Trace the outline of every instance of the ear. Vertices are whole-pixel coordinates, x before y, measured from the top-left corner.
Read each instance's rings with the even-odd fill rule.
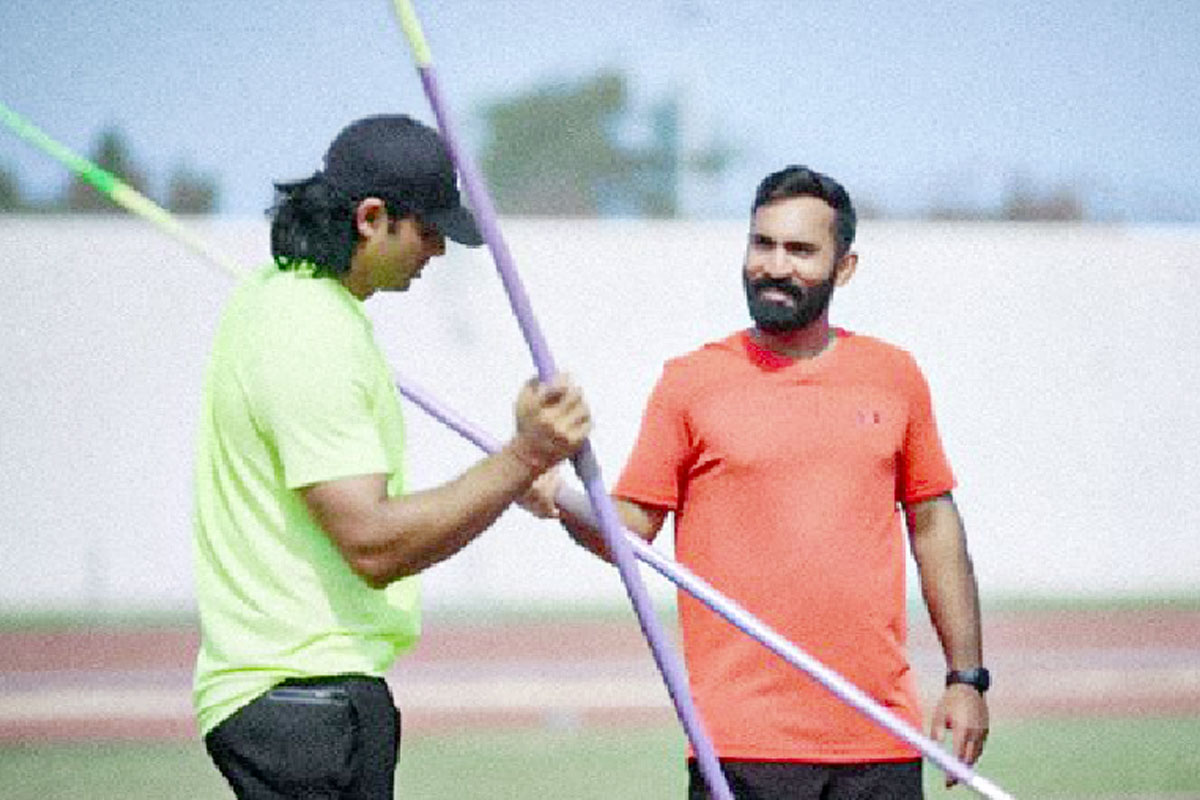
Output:
[[[385,202],[377,197],[369,197],[360,201],[355,209],[354,216],[355,227],[361,238],[370,239],[380,228],[386,230],[389,220]]]
[[[841,258],[835,268],[835,285],[840,287],[845,285],[852,277],[857,269],[858,259],[857,252],[849,251]]]

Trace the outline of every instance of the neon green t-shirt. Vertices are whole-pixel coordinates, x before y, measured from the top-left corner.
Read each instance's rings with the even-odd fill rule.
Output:
[[[420,632],[419,583],[416,577],[400,580],[381,590],[373,589],[352,571],[327,534],[311,519],[298,488],[354,475],[386,473],[390,496],[402,492],[403,422],[391,377],[360,302],[333,278],[314,278],[309,271],[281,271],[272,265],[246,279],[234,294],[220,322],[206,376],[195,473],[194,555],[201,634],[193,697],[202,735],[269,688],[287,678],[350,673],[382,675],[399,653],[415,644]]]

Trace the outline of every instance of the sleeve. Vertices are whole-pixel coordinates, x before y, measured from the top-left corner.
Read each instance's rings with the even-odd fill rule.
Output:
[[[664,370],[647,403],[636,442],[624,469],[612,493],[621,498],[644,504],[678,510],[681,496],[681,476],[685,473],[692,447],[682,399],[668,368]]]
[[[254,378],[260,422],[276,447],[287,487],[292,489],[350,476],[388,473],[390,468],[374,411],[371,376],[361,334],[351,326],[325,323],[296,334],[257,361]]]
[[[910,362],[905,384],[907,388],[909,413],[897,475],[897,499],[904,504],[912,504],[938,496],[952,490],[956,481],[941,442],[933,410],[930,390],[926,380],[915,363]]]

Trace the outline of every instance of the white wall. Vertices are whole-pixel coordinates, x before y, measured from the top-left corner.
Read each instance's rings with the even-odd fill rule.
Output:
[[[866,222],[859,232],[860,273],[835,299],[835,322],[909,347],[925,368],[934,392],[942,433],[962,486],[957,492],[985,596],[1030,592],[1072,594],[1200,591],[1200,455],[1200,230],[1073,226],[938,225]],[[190,462],[199,386],[211,332],[231,281],[221,272],[135,219],[0,218],[0,250],[6,280],[0,296],[0,499],[0,606],[189,606]],[[746,324],[739,274],[745,224],[505,220],[504,232],[557,363],[586,387],[598,421],[593,443],[608,481],[615,479],[636,431],[642,403],[665,359]],[[499,438],[508,436],[516,386],[534,370],[487,251],[454,249],[405,296],[379,296],[367,304],[394,367]],[[428,597],[435,603],[623,601],[616,575],[567,543],[559,528],[512,511],[487,536],[428,574]],[[476,456],[472,447],[410,406],[410,483],[419,488],[447,478]],[[267,259],[265,221],[195,222],[195,228],[249,266]],[[655,597],[670,597],[670,586],[645,570]]]

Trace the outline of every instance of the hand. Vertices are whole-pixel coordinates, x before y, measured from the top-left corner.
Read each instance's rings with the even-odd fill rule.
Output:
[[[931,738],[940,743],[948,731],[953,735],[953,754],[961,761],[968,765],[973,765],[981,755],[989,730],[988,711],[985,697],[971,685],[953,684],[946,688],[934,712],[931,728]],[[947,775],[946,787],[953,786],[957,781]]]
[[[516,501],[525,510],[537,517],[545,519],[552,519],[560,517],[560,513],[555,500],[561,481],[557,468],[540,474],[526,493]]]
[[[517,432],[508,446],[514,455],[537,474],[541,474],[562,460],[571,456],[581,447],[591,430],[590,412],[579,388],[565,375],[559,375],[547,384],[541,384],[534,378],[524,385],[517,399],[515,411]]]

